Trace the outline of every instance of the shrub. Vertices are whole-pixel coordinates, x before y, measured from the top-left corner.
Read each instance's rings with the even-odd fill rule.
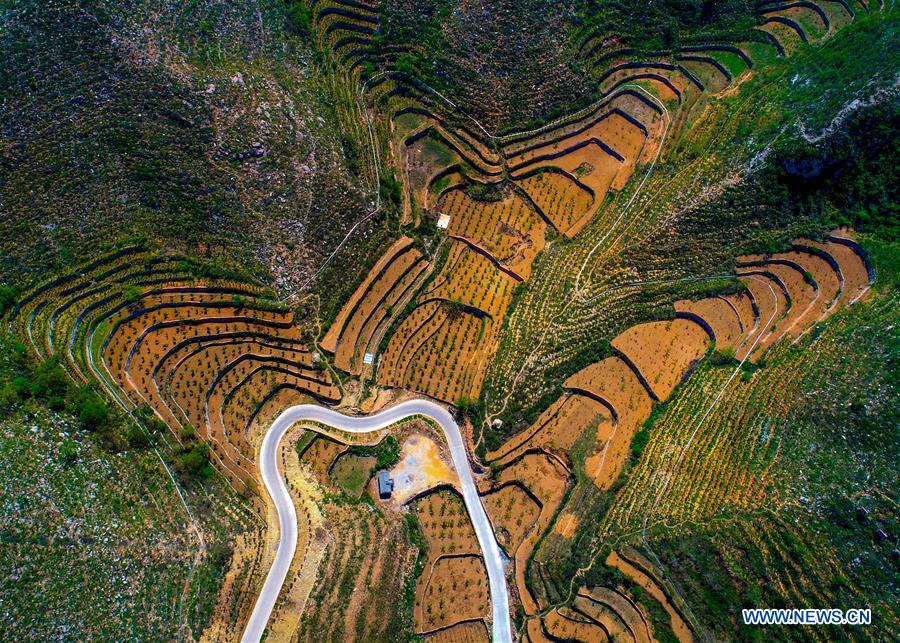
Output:
[[[4,284],[0,284],[0,316],[3,316],[7,310],[13,305],[18,295],[18,290],[11,286]]]
[[[409,53],[400,54],[395,61],[395,70],[410,80],[415,80],[420,76],[419,67],[423,61],[419,58]]]
[[[733,348],[727,347],[723,349],[713,351],[709,358],[711,365],[715,367],[721,367],[734,366],[738,363],[735,356],[735,352]]]
[[[15,385],[12,381],[6,381],[0,388],[0,409],[8,411],[14,408],[19,403],[19,392]]]
[[[167,426],[154,412],[152,408],[147,403],[143,403],[133,411],[135,415],[152,434],[160,433],[166,430]]]
[[[23,376],[17,376],[12,381],[12,385],[16,392],[17,396],[21,399],[28,399],[31,395],[32,390],[31,388],[31,384],[27,377]]]
[[[180,432],[180,436],[182,441],[189,442],[195,439],[197,434],[195,429],[192,424],[186,424],[181,427]]]
[[[209,559],[211,563],[217,570],[226,570],[233,553],[231,546],[226,542],[216,542],[209,549]]]
[[[60,448],[60,457],[65,464],[72,464],[77,458],[77,449],[75,441],[70,438],[66,438],[63,442]]]
[[[639,458],[641,455],[649,440],[649,430],[645,427],[638,431],[634,436],[631,445],[631,452],[634,458]]]
[[[288,20],[288,29],[295,35],[304,38],[308,37],[311,33],[312,25],[311,11],[304,0],[288,0],[285,4],[285,10]]]
[[[401,182],[394,177],[393,173],[389,176],[382,176],[379,188],[382,201],[394,208],[398,208],[402,202],[402,193],[403,187]]]
[[[109,418],[109,414],[107,406],[101,400],[90,400],[82,403],[78,413],[79,421],[84,429],[94,432],[106,426]]]
[[[489,202],[494,202],[501,201],[504,197],[502,189],[496,185],[492,184],[486,184],[474,183],[466,187],[466,194],[476,201]]]
[[[150,441],[148,435],[136,425],[131,425],[127,431],[126,438],[129,446],[135,449],[144,449],[150,446]]]
[[[68,384],[65,374],[60,366],[56,357],[54,357],[40,363],[34,371],[32,375],[31,384],[31,391],[34,396],[39,398],[60,397],[65,396],[67,392]]]
[[[474,427],[478,427],[482,425],[484,420],[486,410],[484,404],[479,400],[462,396],[456,400],[454,405],[463,416],[467,417]]]
[[[135,285],[131,285],[125,289],[123,296],[126,301],[131,304],[135,304],[141,299],[142,293],[141,289]]]
[[[379,469],[385,469],[393,467],[399,460],[400,454],[400,446],[396,438],[392,435],[388,435],[375,446],[358,446],[352,447],[349,451],[350,454],[362,457],[375,457],[377,461],[371,472],[372,473]]]
[[[107,427],[109,419],[109,410],[105,403],[89,387],[85,386],[78,390],[72,399],[73,411],[78,417],[82,428],[92,432]]]
[[[861,231],[870,232],[888,240],[900,239],[898,220],[898,170],[895,161],[900,139],[897,135],[900,110],[891,100],[881,104],[862,108],[852,115],[839,131],[816,144],[809,143],[797,132],[782,138],[776,146],[776,161],[772,178],[789,190],[794,197],[806,202],[817,203],[828,199],[833,205],[823,210],[833,213],[831,224],[852,226]]]
[[[178,471],[190,478],[210,478],[213,474],[212,468],[210,464],[210,450],[207,444],[201,442],[188,449],[182,450],[177,463]]]

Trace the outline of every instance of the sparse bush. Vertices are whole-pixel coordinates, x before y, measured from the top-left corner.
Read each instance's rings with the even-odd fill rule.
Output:
[[[146,433],[137,426],[132,424],[128,429],[126,435],[126,439],[129,446],[135,449],[144,449],[150,446],[150,440]]]
[[[34,397],[40,398],[61,397],[66,394],[68,386],[68,381],[64,372],[60,366],[57,358],[55,356],[41,362],[33,372],[31,380],[31,391]]]
[[[77,447],[75,441],[70,438],[66,438],[63,442],[60,448],[60,457],[65,464],[72,464],[77,458]]]
[[[201,442],[188,449],[183,450],[179,455],[177,466],[179,472],[190,478],[203,478],[207,479],[213,476],[213,471],[210,462],[210,450],[207,444]]]
[[[0,284],[0,317],[2,317],[8,309],[12,307],[19,293],[18,289],[6,284]]]
[[[87,400],[81,404],[78,414],[79,420],[83,428],[93,432],[105,427],[110,415],[107,407],[101,400]]]

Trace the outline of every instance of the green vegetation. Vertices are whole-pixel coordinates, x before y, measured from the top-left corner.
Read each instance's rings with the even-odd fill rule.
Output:
[[[0,35],[0,55],[6,63],[0,73],[0,92],[6,101],[0,119],[8,143],[0,151],[2,216],[0,220],[0,313],[8,307],[9,293],[97,255],[99,249],[138,237],[150,247],[194,257],[183,267],[200,279],[242,274],[241,281],[270,280],[268,261],[290,245],[278,288],[295,287],[312,273],[309,262],[319,262],[334,250],[365,211],[369,192],[345,168],[340,155],[324,151],[340,147],[337,108],[327,91],[328,81],[312,63],[306,38],[312,22],[306,1],[258,2],[213,7],[207,3],[151,7],[93,3],[79,8],[26,0],[7,20]],[[335,256],[341,275],[326,270],[315,285],[321,288],[323,311],[339,306],[355,285],[342,277],[348,267],[364,271],[393,233],[382,216],[359,226]],[[157,49],[160,55],[134,58],[122,52]],[[313,149],[319,151],[309,177],[302,169]],[[146,23],[147,12],[159,13],[151,26]],[[279,109],[256,109],[260,105],[282,105]],[[300,244],[296,225],[305,230]]]
[[[68,389],[68,380],[58,362],[58,358],[53,357],[37,364],[29,374],[30,384],[30,393],[37,398],[50,398],[64,396]]]
[[[735,352],[733,348],[727,347],[727,348],[714,350],[708,358],[710,364],[715,367],[735,367],[738,363],[735,357]]]
[[[632,457],[636,459],[640,457],[649,440],[651,426],[647,426],[646,423],[634,436],[630,445]]]
[[[387,0],[379,5],[381,29],[379,33],[380,45],[391,45],[417,43],[417,50],[413,53],[405,53],[399,56],[395,64],[396,69],[411,80],[420,80],[437,89],[447,89],[446,82],[442,80],[435,70],[435,62],[442,59],[449,47],[442,26],[450,17],[453,7],[452,0],[440,0],[424,6],[420,4],[413,6],[404,0]]]
[[[380,469],[389,469],[399,462],[401,449],[397,439],[392,435],[386,435],[379,443],[373,446],[354,446],[349,449],[347,453],[356,456],[364,458],[374,458],[375,462],[370,469],[370,475]]]
[[[403,587],[400,604],[400,613],[403,619],[392,622],[391,630],[395,631],[400,630],[400,636],[391,640],[415,641],[420,639],[407,624],[411,624],[413,620],[412,612],[414,606],[416,585],[423,572],[428,556],[428,546],[420,528],[416,514],[409,512],[403,515],[404,527],[404,533],[408,542],[416,549],[416,554],[411,572],[406,577]]]
[[[0,530],[0,564],[19,573],[0,579],[0,596],[11,610],[0,626],[3,638],[54,639],[64,627],[67,635],[82,640],[120,638],[125,631],[138,638],[173,640],[187,623],[196,632],[208,625],[221,581],[231,561],[229,542],[239,534],[259,528],[254,519],[222,485],[209,483],[181,490],[188,505],[194,509],[209,550],[193,568],[198,547],[191,520],[156,453],[147,449],[146,434],[126,415],[112,410],[89,388],[74,388],[54,359],[37,364],[21,343],[6,335],[0,335],[0,475],[4,481],[0,502],[15,507]],[[222,506],[234,507],[230,512],[219,511]]]
[[[182,451],[177,462],[179,472],[188,477],[196,477],[211,478],[213,475],[213,470],[210,463],[210,451],[209,446],[205,443],[197,443]]]
[[[897,377],[897,332],[892,320],[896,294],[843,311],[830,320],[817,337],[775,350],[764,369],[749,382],[733,382],[693,440],[696,446],[685,454],[684,462],[705,460],[715,470],[706,472],[704,489],[691,483],[691,471],[683,465],[657,504],[658,485],[643,486],[640,472],[629,482],[603,529],[612,536],[641,526],[642,516],[650,516],[651,534],[647,555],[659,558],[712,638],[722,638],[738,627],[740,606],[806,607],[825,599],[833,605],[871,604],[876,614],[874,628],[887,628],[895,617],[895,608],[879,588],[894,572],[888,544],[876,541],[875,528],[896,529],[897,513],[885,494],[894,476],[893,456],[900,447],[895,429],[899,411],[896,396],[887,394]],[[657,443],[653,453],[666,452],[666,445],[684,445],[684,431],[697,426],[698,417],[710,405],[708,382],[717,370],[709,366],[679,389],[656,419],[649,440]],[[660,526],[685,521],[702,528],[674,531]],[[865,507],[871,514],[861,521],[856,508]],[[656,459],[642,464],[649,471],[660,465]],[[708,493],[718,497],[713,506],[707,502]],[[736,407],[749,409],[744,415],[735,413]],[[719,440],[715,446],[708,439],[715,434]],[[785,504],[787,498],[802,500]]]
[[[308,4],[303,0],[285,0],[284,3],[290,29],[295,35],[306,38],[311,34],[312,28],[312,16]]]
[[[200,259],[193,257],[186,257],[180,261],[178,267],[179,271],[192,276],[197,279],[211,280],[214,279],[221,279],[232,280],[240,282],[253,282],[254,280],[241,270],[229,267],[218,261],[212,260]]]
[[[504,198],[504,194],[500,186],[493,184],[470,183],[465,189],[467,195],[478,201],[493,202],[499,201]]]
[[[89,390],[82,393],[81,390],[76,398],[75,404],[78,411],[78,417],[82,427],[89,431],[97,431],[108,425],[109,417],[109,411],[105,403]]]
[[[887,241],[900,241],[900,173],[894,160],[900,153],[900,106],[894,101],[857,110],[839,131],[816,144],[809,143],[797,133],[780,140],[777,149],[777,164],[774,169],[776,180],[784,184],[794,197],[811,207],[815,206],[834,212],[829,216],[835,225],[849,226],[863,232],[870,232]]]
[[[483,393],[489,416],[504,420],[500,435],[488,439],[491,446],[531,423],[559,394],[560,383],[602,353],[603,343],[635,323],[672,317],[671,305],[675,300],[715,294],[720,283],[724,293],[736,287],[733,280],[706,280],[702,277],[732,273],[736,256],[784,249],[797,237],[818,237],[843,222],[865,223],[848,215],[856,210],[836,193],[845,180],[868,191],[866,213],[877,213],[885,239],[893,238],[889,229],[894,196],[896,164],[888,162],[896,126],[895,106],[881,93],[880,107],[850,111],[846,122],[824,131],[839,110],[859,95],[869,96],[894,82],[886,70],[900,66],[890,14],[871,13],[835,35],[824,46],[801,51],[768,67],[759,66],[738,91],[700,106],[704,118],[688,113],[684,131],[672,137],[657,167],[618,226],[624,235],[616,252],[597,253],[581,285],[590,284],[591,302],[579,302],[572,273],[578,270],[595,244],[605,238],[627,199],[618,198],[571,243],[550,245],[535,261],[532,278],[522,285],[504,322],[496,358],[490,366]],[[802,186],[787,179],[779,149],[786,155],[797,123],[803,123],[809,136],[824,134],[816,149],[838,149],[833,155],[846,170],[827,179]],[[651,275],[657,280],[698,278],[694,281],[621,287],[623,282],[641,281],[621,275]],[[734,169],[753,167],[737,183],[725,180]],[[866,135],[863,123],[881,134],[876,138]],[[774,153],[763,153],[769,142],[774,142]],[[870,149],[887,140],[879,152]],[[878,159],[869,165],[863,155]]]
[[[328,548],[318,569],[318,576],[310,598],[318,608],[303,612],[298,632],[301,641],[316,637],[330,640],[385,640],[396,641],[413,640],[412,625],[412,593],[416,581],[408,576],[417,555],[418,544],[412,541],[417,536],[409,527],[407,515],[377,508],[366,494],[358,501],[343,491],[339,494],[326,493],[322,505],[326,518],[326,526],[333,530]],[[362,599],[372,615],[349,622],[332,615],[346,613],[347,604]],[[332,463],[328,463],[332,479],[342,475],[341,464],[349,459],[356,461],[355,466],[372,456],[359,456],[346,452]],[[358,472],[363,480],[368,480],[368,469]],[[419,558],[418,569],[420,574],[425,558],[424,554]],[[312,455],[306,450],[302,456],[308,464]],[[308,431],[300,440],[306,442],[306,435],[317,435]]]
[[[500,0],[490,5],[473,5],[453,0],[441,0],[424,5],[412,0],[387,0],[379,4],[379,23],[378,44],[382,46],[415,46],[412,50],[397,56],[393,66],[415,85],[425,84],[462,103],[465,111],[484,123],[488,130],[497,134],[539,126],[551,119],[584,106],[596,98],[595,89],[579,72],[572,60],[573,52],[566,42],[567,19],[572,13],[570,4],[541,0]]]
[[[403,184],[392,174],[387,176],[382,176],[379,188],[384,207],[394,209],[399,208],[402,202],[403,188]]]
[[[18,297],[19,293],[18,289],[16,287],[5,284],[0,284],[0,318],[4,315],[8,309],[12,307]]]
[[[465,418],[475,427],[480,426],[484,422],[485,414],[485,406],[481,401],[472,399],[467,397],[461,397],[454,402],[454,406],[464,418]]]
[[[423,150],[434,164],[438,166],[450,166],[454,161],[454,153],[448,146],[433,135],[428,135],[424,141]]]
[[[372,471],[376,469],[376,459],[371,456],[361,456],[353,454],[344,454],[334,464],[331,471],[331,476],[344,493],[353,499],[359,499],[372,475]]]
[[[616,3],[606,3],[599,0],[579,0],[576,4],[576,17],[572,21],[575,28],[575,37],[579,40],[592,33],[602,38],[612,31],[621,37],[623,46],[632,47],[640,51],[660,51],[699,41],[718,41],[733,42],[738,40],[754,38],[752,28],[756,22],[756,15],[752,4],[739,0],[726,0],[722,2],[710,2],[702,0],[628,0]]]

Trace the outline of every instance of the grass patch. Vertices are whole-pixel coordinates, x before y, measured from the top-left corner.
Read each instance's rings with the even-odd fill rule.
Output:
[[[354,499],[359,499],[370,479],[377,462],[377,458],[370,456],[362,456],[351,454],[343,454],[333,466],[331,472],[331,477],[343,492]]]

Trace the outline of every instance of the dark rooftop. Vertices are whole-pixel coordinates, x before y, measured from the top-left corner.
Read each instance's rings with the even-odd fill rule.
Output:
[[[378,472],[378,491],[380,499],[386,499],[390,498],[394,487],[394,482],[385,469]]]

